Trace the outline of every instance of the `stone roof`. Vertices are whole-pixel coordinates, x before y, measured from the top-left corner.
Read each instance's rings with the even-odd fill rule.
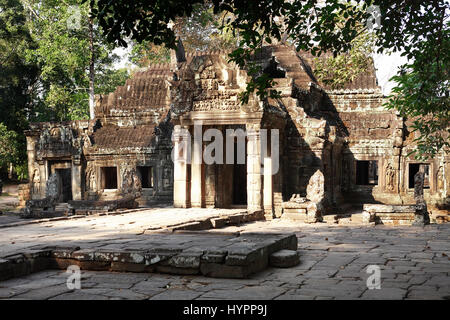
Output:
[[[142,71],[136,72],[131,79],[127,80],[124,86],[120,86],[113,92],[97,100],[95,113],[97,118],[108,118],[121,119],[125,118],[142,119],[141,123],[156,123],[162,114],[170,109],[170,105],[181,105],[181,109],[189,110],[194,100],[202,99],[201,91],[193,82],[195,74],[209,66],[236,69],[236,64],[227,62],[229,51],[212,51],[210,52],[196,52],[186,54],[180,62],[173,61],[165,64],[155,64]],[[284,76],[277,76],[276,78],[292,79],[294,85],[301,90],[309,91],[311,84],[318,85],[329,92],[368,90],[372,91],[380,90],[377,82],[374,65],[370,66],[366,73],[360,75],[353,81],[346,84],[341,89],[335,90],[317,80],[312,71],[314,67],[314,56],[307,52],[297,52],[293,46],[281,45],[264,46],[261,51],[253,58],[267,68],[273,60],[276,64],[276,68],[284,72]],[[332,55],[328,53],[321,56],[325,58]]]
[[[142,125],[134,127],[121,127],[113,125],[108,125],[99,129],[93,134],[92,138],[94,146],[101,148],[131,148],[150,147],[155,137],[155,125]]]
[[[153,110],[163,111],[169,107],[170,100],[169,97],[169,85],[167,81],[173,77],[173,73],[170,69],[169,64],[158,64],[150,66],[146,71],[136,72],[133,77],[127,80],[124,86],[120,86],[113,92],[105,96],[100,96],[97,101],[96,105],[95,114],[97,118],[108,117],[152,117],[154,114]]]

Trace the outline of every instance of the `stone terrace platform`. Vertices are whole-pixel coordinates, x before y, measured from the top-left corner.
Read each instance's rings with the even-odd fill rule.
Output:
[[[30,274],[48,269],[66,269],[72,265],[77,265],[84,270],[101,270],[106,271],[160,273],[202,275],[211,277],[232,278],[245,278],[254,273],[264,270],[269,265],[269,256],[273,253],[284,249],[297,250],[297,237],[293,234],[288,235],[278,234],[260,234],[250,233],[238,235],[195,234],[154,234],[140,241],[120,240],[112,240],[102,244],[93,244],[88,247],[34,247],[12,255],[0,257],[0,280],[5,280]]]

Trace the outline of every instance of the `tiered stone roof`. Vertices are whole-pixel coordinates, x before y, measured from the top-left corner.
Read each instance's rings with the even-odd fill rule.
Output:
[[[102,148],[142,148],[151,147],[154,139],[155,129],[155,125],[142,125],[135,127],[121,127],[113,125],[108,125],[97,130],[93,135],[92,141],[97,147]]]

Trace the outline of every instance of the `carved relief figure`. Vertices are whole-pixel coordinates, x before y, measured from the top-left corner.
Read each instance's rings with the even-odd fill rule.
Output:
[[[141,194],[142,188],[140,179],[138,176],[135,168],[125,168],[121,170],[122,172],[122,184],[121,191],[122,195],[131,195],[135,197],[135,198],[140,196]]]
[[[390,191],[393,191],[394,189],[395,175],[395,171],[391,165],[392,164],[388,163],[385,170],[386,176],[386,189]]]
[[[86,172],[86,186],[87,190],[91,191],[95,191],[97,187],[96,186],[95,168],[94,167],[92,163],[90,163],[87,165]]]
[[[40,192],[40,173],[38,168],[36,168],[33,170],[32,179],[31,177],[33,192],[33,194],[39,194]]]
[[[442,166],[440,166],[437,173],[437,189],[443,191],[444,189],[444,171]]]
[[[50,131],[49,133],[48,129],[44,129],[41,135],[40,134],[39,145],[40,149],[43,150],[47,145],[49,141],[50,135]]]
[[[171,165],[166,165],[163,170],[163,175],[162,179],[163,185],[163,189],[166,190],[170,188],[172,177],[172,170],[170,166]]]

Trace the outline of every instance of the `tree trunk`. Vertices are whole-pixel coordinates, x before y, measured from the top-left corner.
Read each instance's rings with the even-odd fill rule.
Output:
[[[93,21],[91,17],[89,17],[88,25],[89,31],[89,48],[90,52],[89,73],[89,109],[90,119],[94,119],[95,115],[95,113],[94,106],[95,108],[94,85],[95,73],[94,64],[95,58],[94,48]]]

